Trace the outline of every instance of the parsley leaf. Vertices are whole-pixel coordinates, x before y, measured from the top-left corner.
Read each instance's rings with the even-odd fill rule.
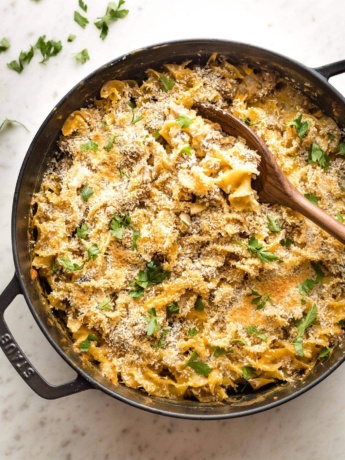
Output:
[[[74,21],[84,29],[89,22],[87,18],[82,16],[79,12],[75,11],[74,12]]]
[[[87,338],[82,342],[80,343],[79,347],[80,351],[84,352],[88,352],[90,348],[91,344],[91,340],[92,341],[98,342],[98,337],[93,334],[88,334]]]
[[[272,216],[268,215],[265,217],[267,217],[268,223],[268,227],[271,232],[279,232],[282,230],[280,226],[279,222],[276,221]]]
[[[15,120],[11,119],[5,118],[1,124],[0,125],[0,131],[7,126],[13,124],[17,124],[21,126],[29,132],[28,128],[23,124]]]
[[[296,350],[298,355],[303,357],[304,356],[303,347],[303,337],[308,327],[310,327],[314,322],[317,316],[317,307],[315,303],[309,311],[306,316],[299,324],[297,328],[297,336],[295,342],[293,342],[293,346],[294,346]]]
[[[311,202],[315,205],[317,206],[319,205],[317,197],[312,193],[308,193],[303,195]]]
[[[345,156],[345,144],[344,142],[340,142],[338,146],[338,150],[337,154],[344,156]]]
[[[88,202],[89,198],[93,195],[94,191],[92,187],[90,187],[87,185],[86,185],[81,189],[80,194],[84,202]]]
[[[309,128],[309,122],[307,121],[302,122],[302,114],[300,114],[299,117],[294,120],[289,122],[288,125],[289,126],[294,126],[296,129],[297,133],[302,141],[303,137],[304,138]]]
[[[267,302],[268,302],[271,304],[273,304],[272,300],[269,294],[261,295],[256,291],[252,289],[251,288],[252,293],[247,296],[253,296],[253,298],[251,302],[251,304],[256,305],[256,310],[259,310],[264,308]]]
[[[165,92],[167,92],[173,88],[175,84],[175,80],[173,78],[169,78],[166,76],[162,74],[160,74],[160,81],[162,82],[163,86]]]
[[[131,220],[130,216],[126,214],[122,217],[118,215],[114,214],[114,217],[111,222],[110,225],[111,230],[110,231],[113,236],[119,239],[123,238],[124,229],[130,225],[131,221]]]
[[[267,342],[267,335],[264,333],[260,333],[257,328],[256,326],[251,326],[247,328],[246,327],[246,332],[251,335],[255,335],[259,338],[266,342]]]
[[[177,119],[176,118],[176,123],[178,123],[181,127],[183,129],[188,128],[193,122],[193,120],[188,117],[184,115],[179,115]]]
[[[286,238],[281,240],[280,241],[281,246],[286,247],[288,249],[290,248],[293,243],[293,239],[292,241],[290,238]]]
[[[86,239],[88,235],[88,227],[86,223],[85,223],[78,227],[77,230],[77,235],[79,239]]]
[[[81,145],[80,150],[83,151],[90,151],[96,152],[98,149],[98,144],[91,140],[89,140],[89,141]]]
[[[195,310],[199,312],[200,312],[204,311],[205,307],[204,302],[203,304],[201,296],[198,295],[194,305]]]
[[[336,215],[336,219],[341,223],[345,222],[344,221],[344,218],[340,212],[337,212]]]
[[[0,53],[4,52],[10,48],[10,44],[6,38],[4,36],[0,42]]]
[[[119,0],[118,5],[114,2],[109,2],[104,16],[100,18],[94,23],[97,28],[101,30],[100,38],[103,40],[107,37],[109,29],[109,23],[117,20],[125,18],[129,12],[128,10],[124,9],[120,9],[125,2],[125,0]]]
[[[36,49],[39,49],[42,55],[43,59],[40,63],[43,64],[51,57],[53,57],[57,55],[61,50],[62,49],[62,45],[61,41],[55,42],[57,41],[50,40],[46,41],[46,36],[44,35],[39,37],[35,46]]]
[[[84,0],[79,0],[79,7],[85,12],[87,12],[88,7],[87,6],[83,1]]]
[[[146,321],[148,321],[147,331],[147,335],[150,336],[154,334],[157,331],[161,329],[161,327],[158,321],[156,312],[155,308],[151,308],[148,312],[148,314],[151,316],[145,317]]]
[[[280,260],[279,257],[263,248],[263,246],[260,246],[258,240],[254,237],[252,236],[246,246],[247,246],[248,251],[255,255],[264,263]]]
[[[325,347],[323,347],[320,351],[320,352],[318,356],[318,358],[323,358],[327,357],[330,353],[331,352],[331,348]]]
[[[132,110],[132,115],[131,124],[135,124],[140,121],[145,117],[142,116],[138,116],[140,117],[135,118],[135,114],[134,110],[135,106],[134,104],[130,104],[131,112]]]
[[[76,36],[77,35],[72,34],[71,33],[68,37],[67,41],[69,42],[73,42],[75,40]]]
[[[92,244],[87,250],[88,256],[87,261],[91,260],[92,259],[96,259],[100,253],[100,249],[98,248],[97,244]]]
[[[325,275],[320,266],[320,265],[313,261],[312,260],[311,265],[314,271],[315,271],[316,277],[315,279],[307,279],[301,283],[299,285],[299,291],[301,295],[308,295],[310,291],[314,288],[316,284],[321,284],[324,276]]]
[[[142,297],[145,289],[150,286],[156,285],[162,283],[165,279],[170,279],[171,273],[170,271],[166,271],[162,268],[160,263],[153,258],[146,266],[145,270],[140,270],[137,278],[129,284],[137,289],[135,289],[130,291],[129,293],[133,298],[137,298]]]
[[[64,257],[60,257],[55,260],[60,264],[60,265],[68,271],[73,271],[82,270],[84,266],[84,263],[80,265],[71,262],[68,258]]]
[[[295,348],[296,351],[298,355],[303,357],[304,356],[303,345],[303,338],[301,337],[297,337],[293,343],[292,343]]]
[[[75,59],[81,63],[81,64],[85,64],[89,59],[90,61],[90,57],[87,49],[84,49],[75,55]]]
[[[185,365],[191,368],[199,375],[203,376],[208,377],[212,370],[206,363],[203,363],[199,361],[197,361],[198,355],[197,351],[194,351],[189,359]]]
[[[252,378],[256,378],[257,376],[256,372],[254,368],[250,366],[243,366],[242,369],[243,378],[246,380],[248,380]]]
[[[180,153],[183,153],[190,157],[191,155],[192,157],[192,147],[189,145],[184,146],[181,150]]]
[[[111,300],[110,298],[106,297],[102,300],[101,304],[99,304],[97,308],[100,310],[105,311],[110,310],[111,306],[110,304]]]
[[[309,164],[314,164],[317,162],[326,172],[329,168],[330,157],[319,147],[319,145],[314,142],[313,142],[309,150],[308,159]]]
[[[193,338],[198,334],[198,330],[194,327],[189,329],[188,330],[187,332],[190,337]]]
[[[116,135],[111,135],[106,146],[104,147],[104,151],[105,149],[108,153],[112,149],[114,142],[115,138],[120,136]]]
[[[135,228],[131,226],[132,230],[133,230],[132,241],[132,246],[131,248],[134,252],[134,250],[138,250],[137,243],[138,239],[140,239],[140,231],[135,229]]]
[[[25,52],[21,50],[18,61],[14,60],[7,64],[7,67],[17,72],[17,73],[21,73],[22,72],[24,68],[23,64],[29,64],[32,59],[34,55],[34,48],[31,46],[29,51]]]
[[[216,346],[214,347],[210,347],[214,350],[213,355],[216,358],[227,354],[232,353],[235,351],[231,349],[226,349],[222,347]]]
[[[172,303],[168,305],[166,309],[167,313],[174,314],[179,314],[180,310],[179,309],[178,303],[175,301],[172,302]]]
[[[163,348],[166,344],[165,339],[165,335],[169,333],[169,331],[168,329],[164,329],[161,331],[161,335],[158,342],[150,345],[156,350],[160,349],[158,348]]]

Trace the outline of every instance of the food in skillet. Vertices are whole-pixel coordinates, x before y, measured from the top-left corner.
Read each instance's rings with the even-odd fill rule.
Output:
[[[64,124],[59,145],[61,152],[50,166],[33,201],[35,212],[31,223],[38,235],[33,244],[32,266],[49,285],[46,295],[50,308],[62,311],[74,339],[74,348],[84,359],[99,363],[100,372],[116,385],[121,382],[130,387],[143,389],[149,394],[175,399],[192,397],[202,401],[221,401],[244,387],[256,389],[278,381],[294,382],[309,373],[318,360],[326,359],[343,336],[342,328],[345,317],[345,252],[342,245],[299,214],[281,206],[258,203],[256,193],[251,187],[251,178],[258,174],[259,156],[247,147],[244,140],[224,134],[219,126],[201,118],[192,108],[195,101],[210,101],[243,120],[265,141],[285,174],[298,190],[342,221],[344,216],[345,148],[339,127],[303,95],[273,73],[232,65],[214,54],[205,67],[193,67],[190,63],[165,65],[163,72],[148,69],[146,80],[139,85],[133,81],[110,81],[102,87],[99,100],[71,114]]]

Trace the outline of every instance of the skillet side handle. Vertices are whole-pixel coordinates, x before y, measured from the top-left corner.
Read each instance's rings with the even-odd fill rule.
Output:
[[[79,375],[75,380],[62,385],[55,386],[48,383],[37,371],[32,365],[16,342],[7,325],[4,319],[4,315],[5,311],[17,295],[22,294],[21,287],[16,274],[0,296],[0,347],[14,368],[31,389],[40,396],[46,399],[55,399],[77,393],[89,389],[93,388],[92,385]]]
[[[345,72],[345,60],[341,60],[330,64],[315,68],[313,69],[319,73],[328,80],[330,78]]]

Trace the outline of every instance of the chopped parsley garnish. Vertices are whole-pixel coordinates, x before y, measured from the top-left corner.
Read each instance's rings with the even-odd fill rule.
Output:
[[[200,312],[204,311],[205,307],[204,303],[202,301],[201,295],[200,297],[199,294],[195,302],[194,307],[196,311]]]
[[[193,338],[198,334],[198,330],[194,327],[189,329],[188,328],[187,334],[188,332],[189,337]]]
[[[130,286],[136,287],[128,293],[134,298],[138,298],[142,297],[146,288],[155,285],[162,283],[165,279],[170,279],[171,273],[170,271],[165,271],[162,267],[159,261],[153,259],[147,264],[145,269],[139,271],[137,279],[130,283]]]
[[[81,64],[85,64],[89,59],[90,61],[90,57],[87,49],[84,49],[75,55],[75,59],[81,63]]]
[[[175,84],[175,80],[173,78],[169,78],[162,74],[160,74],[160,81],[161,81],[165,92],[167,92],[173,88]]]
[[[311,265],[314,271],[315,271],[316,277],[315,279],[307,279],[301,283],[299,285],[299,290],[300,294],[304,296],[308,295],[311,290],[318,284],[321,284],[325,275],[321,268],[319,264],[313,261],[312,260]]]
[[[100,253],[100,249],[98,248],[97,244],[92,244],[87,250],[88,256],[87,261],[91,260],[92,259],[96,259]]]
[[[67,41],[69,42],[73,42],[75,40],[76,36],[75,34],[70,34],[68,37]]]
[[[293,346],[294,346],[298,355],[302,357],[304,356],[303,345],[303,337],[308,327],[310,327],[314,322],[317,316],[317,307],[315,303],[309,311],[303,320],[298,324],[297,329],[297,335],[295,341],[294,343],[293,341]]]
[[[276,221],[272,216],[268,215],[265,217],[267,217],[268,223],[268,227],[271,232],[279,232],[282,230],[280,226],[279,222]]]
[[[147,322],[148,320],[147,331],[147,335],[150,336],[154,334],[157,331],[161,329],[161,327],[158,321],[156,312],[155,308],[151,308],[148,312],[149,316],[146,316],[145,318]]]
[[[31,46],[29,51],[25,52],[21,50],[18,61],[14,60],[7,64],[7,67],[17,72],[17,73],[21,73],[22,72],[24,68],[24,64],[29,64],[32,59],[34,55],[34,48]]]
[[[249,380],[252,378],[256,378],[257,376],[256,372],[254,368],[250,366],[243,366],[242,369],[242,373],[243,377],[245,380]]]
[[[191,146],[190,145],[186,145],[188,146],[185,146],[181,149],[180,153],[183,153],[187,155],[188,156],[192,156],[192,150],[193,150]]]
[[[251,304],[256,305],[256,310],[259,310],[264,308],[267,302],[268,302],[271,304],[273,304],[272,300],[269,294],[262,295],[258,292],[252,289],[251,288],[252,293],[248,295],[251,296],[253,296],[253,300],[252,298]]]
[[[122,177],[124,176],[128,178],[130,177],[123,169],[119,168],[118,168],[120,176],[120,178],[124,178]]]
[[[189,359],[185,365],[191,368],[199,375],[203,376],[208,377],[212,370],[207,364],[199,361],[197,361],[198,355],[197,351],[194,351]]]
[[[132,241],[132,246],[131,248],[134,252],[134,250],[138,250],[137,243],[138,239],[140,239],[140,231],[135,229],[135,228],[131,226],[132,230],[133,230]]]
[[[248,251],[255,255],[264,263],[280,260],[279,257],[263,248],[263,246],[259,244],[258,240],[254,237],[252,236],[246,246],[247,246]]]
[[[161,331],[161,335],[158,342],[150,345],[156,350],[160,349],[158,348],[163,348],[166,344],[165,340],[165,336],[169,333],[169,329],[164,329]]]
[[[318,354],[318,358],[324,358],[328,357],[329,353],[330,355],[331,349],[332,348],[324,347],[320,350],[319,356]]]
[[[340,142],[338,146],[338,150],[337,154],[344,156],[345,156],[345,144],[344,142]]]
[[[84,0],[79,0],[79,7],[85,12],[87,12],[88,6],[82,1]]]
[[[92,187],[90,187],[87,185],[86,185],[81,189],[80,194],[84,202],[88,202],[89,198],[93,195],[94,191]]]
[[[156,130],[153,135],[154,139],[157,140],[160,136],[160,132],[157,130]]]
[[[137,106],[133,103],[130,103],[129,105],[131,109],[132,113],[132,115],[131,124],[135,124],[140,121],[144,118],[143,116],[135,117],[135,113],[134,110],[136,107]]]
[[[256,326],[251,326],[247,328],[246,327],[246,332],[251,335],[255,335],[259,338],[266,342],[267,340],[267,335],[264,333],[260,333],[257,328]]]
[[[340,212],[337,212],[336,215],[336,219],[341,223],[345,222],[344,221],[344,218]]]
[[[81,145],[80,150],[83,151],[91,151],[96,152],[98,149],[98,144],[91,140],[89,140],[89,141]]]
[[[176,301],[173,301],[172,303],[168,305],[166,309],[167,313],[174,314],[178,314],[180,312],[178,304]]]
[[[114,214],[114,217],[111,222],[110,225],[111,230],[110,231],[113,236],[119,239],[123,238],[124,229],[130,225],[131,221],[131,220],[130,216],[126,214],[123,216],[121,216]]]
[[[15,120],[11,119],[5,118],[1,124],[0,125],[0,131],[7,126],[13,124],[17,124],[21,126],[29,132],[28,128],[23,124]]]
[[[108,152],[110,152],[111,148],[112,149],[114,142],[115,138],[119,136],[116,135],[111,135],[106,146],[103,148]]]
[[[4,36],[0,42],[0,53],[4,52],[10,48],[10,44],[6,38]]]
[[[234,343],[240,343],[246,346],[247,344],[247,342],[245,340],[241,339],[232,339],[231,342]]]
[[[74,12],[74,21],[84,29],[89,22],[87,18],[82,16],[79,12],[75,11]]]
[[[35,46],[36,49],[39,49],[42,55],[43,59],[40,63],[43,64],[49,59],[52,57],[56,56],[61,50],[62,49],[62,45],[61,41],[56,41],[50,40],[46,41],[46,36],[44,35],[40,37],[39,38]]]
[[[334,139],[335,141],[335,135],[332,133],[328,133],[328,136],[329,140],[333,141]]]
[[[73,271],[82,270],[84,266],[84,263],[80,265],[71,262],[68,258],[64,257],[60,257],[55,260],[62,266],[62,267],[68,271]]]
[[[216,346],[214,347],[210,347],[212,348],[214,352],[213,351],[213,356],[217,358],[218,357],[234,352],[234,350],[230,349],[226,349],[222,347]]]
[[[79,347],[80,351],[84,352],[88,352],[90,348],[92,340],[93,341],[98,342],[98,337],[93,334],[88,334],[87,338],[82,342],[80,343]]]
[[[106,311],[110,310],[111,306],[110,304],[111,300],[110,298],[106,297],[102,300],[102,301],[97,307],[99,310]]]
[[[120,9],[125,2],[125,0],[119,0],[118,5],[114,2],[109,2],[104,16],[100,18],[94,23],[97,28],[101,30],[100,38],[103,40],[107,37],[109,29],[109,23],[117,20],[125,18],[129,12],[127,9]]]
[[[292,241],[290,238],[286,238],[281,240],[280,241],[281,246],[286,247],[288,249],[290,248],[293,243],[293,239]]]
[[[319,203],[317,197],[312,193],[308,193],[303,195],[312,203],[317,206],[319,205]]]
[[[78,227],[77,230],[77,235],[79,239],[86,239],[88,235],[88,227],[86,223],[85,223]]]
[[[314,142],[313,142],[309,150],[308,159],[309,164],[313,164],[317,163],[326,171],[328,170],[329,166],[330,158],[319,146],[319,145]]]
[[[188,117],[184,115],[179,115],[177,119],[176,118],[176,123],[178,123],[181,127],[183,129],[188,128],[193,122],[193,120]]]
[[[294,126],[296,129],[297,133],[302,141],[303,137],[304,138],[309,128],[309,122],[307,121],[303,121],[302,123],[302,114],[300,114],[299,117],[294,120],[289,122],[288,125],[289,126]]]

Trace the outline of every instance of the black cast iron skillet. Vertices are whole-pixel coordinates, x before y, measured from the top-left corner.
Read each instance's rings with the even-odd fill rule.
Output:
[[[319,363],[305,379],[292,385],[283,383],[264,388],[254,393],[233,395],[226,403],[200,403],[196,401],[174,401],[149,396],[141,391],[128,388],[123,385],[115,386],[101,376],[96,366],[82,363],[78,354],[73,352],[72,341],[65,324],[50,311],[38,288],[37,281],[31,282],[30,275],[29,233],[28,226],[32,194],[38,191],[47,165],[57,150],[57,141],[64,121],[70,113],[79,108],[98,95],[103,84],[109,80],[138,78],[148,68],[160,68],[162,64],[190,60],[194,63],[204,64],[213,52],[217,52],[225,56],[233,64],[247,63],[257,68],[274,70],[304,92],[321,107],[324,112],[333,117],[341,128],[345,129],[345,98],[326,81],[332,76],[345,72],[345,60],[314,69],[275,53],[249,45],[233,42],[213,40],[190,40],[163,44],[139,50],[121,57],[98,69],[72,89],[49,114],[36,135],[25,157],[16,186],[13,204],[12,221],[12,242],[16,274],[0,297],[0,346],[18,373],[37,394],[48,399],[58,398],[94,388],[99,389],[112,396],[135,407],[160,414],[191,419],[215,419],[230,418],[252,414],[272,408],[290,400],[311,388],[333,372],[345,360],[344,345],[339,346],[325,362]],[[4,320],[4,311],[18,294],[23,294],[34,318],[53,347],[78,374],[76,379],[63,385],[53,386],[46,382],[29,361],[16,342]]]

